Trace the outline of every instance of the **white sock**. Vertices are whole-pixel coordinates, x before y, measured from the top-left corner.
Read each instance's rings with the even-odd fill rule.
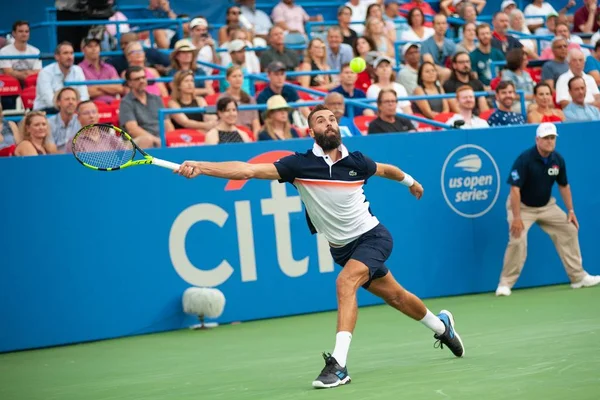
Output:
[[[443,334],[446,328],[444,323],[436,316],[429,310],[427,308],[427,312],[424,318],[419,321],[436,333],[439,334]]]
[[[336,334],[336,341],[334,350],[331,356],[336,359],[337,363],[342,367],[346,366],[347,357],[352,337],[352,333],[345,331],[341,331]]]

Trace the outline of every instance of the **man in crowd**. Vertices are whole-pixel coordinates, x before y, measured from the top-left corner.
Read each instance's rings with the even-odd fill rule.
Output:
[[[568,83],[571,78],[575,76],[583,77],[586,85],[586,93],[585,102],[600,107],[600,92],[593,77],[583,72],[585,64],[585,55],[579,50],[573,49],[569,51],[569,70],[559,77],[556,83],[556,102],[563,108],[567,106],[571,101],[571,97],[569,93]]]
[[[568,82],[569,93],[572,100],[563,110],[566,120],[570,122],[593,121],[600,121],[600,110],[596,107],[585,102],[586,94],[587,96],[586,82],[581,76],[575,76],[570,78]]]
[[[384,89],[380,91],[377,99],[378,117],[369,124],[368,129],[368,134],[404,132],[414,131],[415,127],[411,121],[405,118],[396,115],[397,110],[398,96],[396,92],[392,89]]]
[[[366,95],[364,91],[355,87],[357,79],[357,74],[353,72],[348,63],[344,63],[341,68],[340,81],[340,85],[332,89],[331,92],[336,92],[341,94],[344,98],[351,99],[365,99]],[[366,108],[354,106],[354,116],[363,115],[374,115],[373,111]],[[346,110],[344,115],[348,115],[348,111]]]
[[[268,65],[266,69],[269,82],[268,86],[259,93],[257,97],[257,104],[266,104],[269,98],[277,94],[281,95],[289,103],[293,103],[300,100],[299,96],[295,88],[285,85],[286,77],[286,67],[281,61],[273,61]],[[311,111],[306,107],[300,107],[299,110],[306,118]],[[292,122],[292,113],[290,113],[290,122]],[[272,29],[277,29],[276,27]]]
[[[402,52],[404,63],[397,76],[397,80],[406,90],[409,95],[413,94],[415,89],[418,85],[417,81],[418,79],[418,72],[420,65],[420,60],[421,56],[420,51],[421,46],[417,43],[407,43],[402,48]]]
[[[61,153],[65,151],[67,142],[69,139],[74,137],[81,127],[76,114],[76,109],[79,102],[79,94],[73,87],[65,87],[57,92],[55,105],[59,113],[48,118],[48,122],[50,130],[50,140],[56,145],[57,151]]]
[[[280,27],[276,25],[271,28],[268,35],[270,48],[266,50],[261,54],[260,58],[261,70],[266,70],[267,66],[274,61],[278,61],[282,63],[288,71],[292,71],[297,68],[300,62],[296,52],[284,47],[284,30]]]
[[[470,56],[472,68],[478,79],[487,87],[489,87],[492,77],[491,62],[496,61],[505,61],[505,56],[503,52],[491,45],[492,37],[491,27],[487,23],[482,23],[476,27],[476,33],[479,44],[476,49],[470,53]]]
[[[568,53],[568,43],[565,37],[557,36],[552,40],[551,49],[555,59],[546,61],[542,67],[542,72],[541,79],[551,87],[553,91],[555,90],[556,82],[560,76],[569,70],[569,65],[566,60]]]
[[[436,14],[434,18],[434,35],[422,42],[421,47],[421,53],[424,61],[431,62],[437,66],[440,79],[443,82],[447,80],[451,73],[449,69],[445,67],[447,60],[455,54],[456,50],[456,45],[453,40],[446,38],[446,33],[448,29],[448,25],[446,16],[442,14]]]
[[[496,126],[519,125],[525,124],[526,122],[522,114],[518,114],[511,111],[516,96],[514,83],[511,81],[501,81],[496,88],[496,98],[497,110],[489,117],[487,121],[490,126]]]
[[[30,37],[30,27],[28,22],[19,20],[13,24],[12,31],[14,42],[5,46],[0,49],[0,56],[25,55],[37,55],[41,52],[37,48],[27,43]],[[29,76],[39,73],[42,68],[42,64],[40,59],[33,58],[29,59],[6,59],[0,60],[0,70],[3,74],[12,76],[22,82]]]
[[[472,129],[489,127],[488,123],[484,120],[474,115],[474,110],[476,102],[474,91],[471,86],[465,85],[460,87],[456,91],[456,103],[458,107],[458,113],[449,119],[446,123],[449,125],[459,127],[462,129]]]
[[[470,86],[475,92],[485,91],[484,87],[481,81],[473,77],[471,66],[471,61],[468,53],[464,52],[460,52],[455,54],[452,60],[452,74],[448,80],[444,83],[443,88],[446,93],[455,93],[459,87],[466,85]],[[475,113],[478,114],[489,109],[489,107],[485,97],[479,97],[476,102],[475,109]],[[451,111],[457,113],[459,112],[459,107],[455,99],[448,99]]]
[[[84,54],[84,60],[79,64],[84,74],[86,80],[111,80],[120,79],[116,70],[113,66],[102,61],[100,57],[100,41],[95,38],[86,38],[82,41],[81,48]],[[119,83],[108,85],[95,85],[87,86],[90,98],[96,101],[107,103],[111,103],[116,99],[116,95],[123,94],[124,87]]]
[[[353,51],[351,46],[345,43],[342,43],[343,39],[343,35],[339,26],[333,26],[328,29],[327,36],[327,46],[326,50],[327,58],[327,63],[332,70],[340,70],[342,65],[350,62],[354,56],[353,55]]]

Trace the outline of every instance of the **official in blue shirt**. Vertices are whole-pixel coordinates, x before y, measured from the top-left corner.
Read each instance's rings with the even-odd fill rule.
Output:
[[[511,111],[516,95],[514,84],[510,81],[501,81],[496,88],[496,98],[497,110],[492,114],[490,116],[487,121],[490,126],[496,126],[519,125],[525,124],[525,120],[522,114],[518,114]]]
[[[527,231],[536,222],[552,238],[573,288],[580,288],[600,284],[600,276],[591,276],[583,269],[581,253],[578,240],[578,231],[579,225],[573,207],[572,194],[568,181],[565,161],[561,155],[555,151],[557,134],[557,127],[551,123],[542,123],[536,129],[536,145],[522,153],[515,161],[508,178],[511,189],[507,206],[508,220],[510,227],[510,237],[504,258],[504,264],[496,294],[498,296],[508,296],[519,277],[526,259],[527,247]],[[568,214],[563,211],[556,203],[556,199],[552,195],[552,187],[556,181]]]

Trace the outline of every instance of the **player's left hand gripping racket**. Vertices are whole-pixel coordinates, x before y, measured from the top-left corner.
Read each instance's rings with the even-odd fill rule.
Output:
[[[105,171],[113,171],[137,165],[151,164],[174,170],[178,169],[181,165],[152,157],[136,145],[131,136],[125,131],[117,127],[107,124],[94,124],[86,126],[79,130],[72,141],[72,151],[76,159],[83,165],[94,170]],[[133,161],[137,150],[145,159]]]

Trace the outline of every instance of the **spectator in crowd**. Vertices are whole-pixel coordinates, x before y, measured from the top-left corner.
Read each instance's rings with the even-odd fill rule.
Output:
[[[600,110],[595,106],[586,103],[587,89],[586,90],[587,82],[580,76],[572,76],[568,82],[569,94],[572,100],[564,109],[565,120],[570,122],[593,121],[600,121]]]
[[[551,49],[554,58],[546,61],[542,67],[542,73],[541,77],[542,81],[548,84],[554,92],[556,82],[560,76],[569,70],[569,65],[567,61],[568,51],[568,42],[564,37],[558,36],[552,40]]]
[[[551,237],[571,282],[571,287],[575,289],[594,286],[600,284],[600,276],[591,276],[583,269],[581,252],[578,237],[579,224],[573,206],[572,193],[567,177],[567,170],[564,158],[556,150],[557,127],[551,123],[539,124],[536,130],[536,145],[524,151],[514,162],[508,181],[511,186],[509,198],[506,203],[509,226],[509,240],[504,256],[504,261],[496,296],[511,296],[511,289],[518,279],[526,260],[527,248],[527,232],[535,222]],[[567,209],[567,214],[557,205],[556,200],[551,194],[555,181],[558,185],[558,190]]]
[[[193,45],[198,50],[197,59],[198,62],[202,62],[215,64],[219,64],[220,59],[216,51],[216,44],[214,40],[210,35],[208,31],[208,23],[206,19],[201,17],[196,17],[190,23],[190,38]],[[204,65],[200,67],[204,70],[206,75],[212,75],[213,68],[209,66]]]
[[[516,48],[506,53],[506,69],[502,71],[502,81],[509,81],[513,83],[516,89],[524,92],[527,105],[533,98],[533,94],[534,82],[530,74],[526,69],[528,64],[528,58],[523,49]]]
[[[586,57],[585,65],[584,68],[584,72],[589,75],[593,77],[597,85],[600,85],[600,42],[596,42],[595,47],[594,45],[594,50],[590,56]]]
[[[373,3],[368,6],[367,11],[366,20],[371,18],[380,19],[384,24],[384,32],[391,42],[393,43],[397,40],[395,27],[393,22],[383,18],[383,14],[382,5],[378,3]]]
[[[352,47],[354,44],[358,36],[357,32],[354,30],[350,24],[352,17],[352,10],[348,5],[343,5],[338,8],[337,15],[338,25],[342,33],[342,42]]]
[[[176,19],[177,15],[171,8],[169,0],[149,0],[149,7],[144,14],[144,18]],[[154,29],[151,33],[153,34],[154,42],[159,49],[167,49],[169,48],[171,37],[176,33],[171,29]]]
[[[227,90],[219,96],[219,99],[224,96],[230,96],[236,101],[238,105],[255,105],[256,101],[243,87],[244,78],[241,67],[237,66],[232,66],[226,70],[226,77],[228,84]],[[260,129],[259,115],[257,110],[238,110],[238,115],[237,126],[244,126],[251,130],[256,136]]]
[[[247,93],[251,93],[251,87],[252,83],[250,79],[244,77],[250,73],[245,67],[246,55],[246,43],[241,40],[235,40],[230,42],[228,48],[229,54],[231,59],[231,63],[226,67],[239,67],[240,71],[242,75],[242,83],[241,89]],[[226,91],[229,86],[229,81],[226,79],[220,81],[220,87],[221,91]]]
[[[95,38],[84,38],[81,44],[81,48],[84,54],[84,59],[79,65],[82,70],[86,80],[118,80],[119,76],[116,70],[113,66],[102,61],[100,57],[100,41]],[[87,86],[89,95],[92,100],[109,104],[115,100],[117,95],[123,94],[124,89],[121,83],[106,85],[93,85]]]
[[[137,33],[133,32],[129,32],[121,35],[120,40],[120,47],[123,52],[123,55],[115,56],[106,60],[106,62],[114,67],[119,75],[120,76],[127,69],[128,65],[126,57],[126,49],[129,44],[135,42],[139,42],[139,37]],[[145,48],[144,51],[147,64],[151,67],[154,68],[162,74],[166,73],[170,64],[169,55],[154,48]]]
[[[336,26],[333,26],[328,29],[327,34],[326,61],[330,68],[334,70],[339,70],[343,64],[350,62],[353,57],[353,51],[351,46],[342,42],[342,29]]]
[[[52,116],[47,119],[50,130],[49,140],[56,145],[58,152],[64,153],[68,139],[74,137],[81,127],[76,114],[76,109],[79,102],[79,94],[73,87],[65,87],[56,93],[55,105],[59,112],[58,114]]]
[[[413,8],[408,12],[407,21],[409,28],[402,33],[401,39],[402,41],[417,42],[421,42],[433,36],[435,32],[434,29],[428,26],[425,26],[425,19],[423,11],[419,8]]]
[[[409,132],[415,130],[413,123],[408,119],[396,115],[398,104],[398,93],[391,89],[384,89],[379,92],[377,97],[378,117],[369,124],[368,129],[368,134],[390,133],[403,132]]]
[[[576,49],[582,51],[586,56],[590,54],[588,50],[580,46],[584,44],[582,40],[579,36],[571,35],[569,29],[569,25],[566,23],[557,23],[556,28],[556,37],[562,37],[566,39],[568,46],[568,50]],[[547,48],[541,53],[540,58],[543,59],[553,59],[554,54],[552,48]]]
[[[194,77],[205,77],[206,75],[205,71],[201,68],[199,68],[196,62],[197,56],[197,50],[189,39],[182,39],[176,43],[174,50],[170,53],[171,67],[167,75],[172,78],[178,72],[191,72]],[[195,96],[204,96],[213,94],[214,90],[212,86],[212,81],[206,80],[202,81],[194,81],[195,87]],[[168,86],[172,89],[174,83],[170,82]],[[159,94],[155,92],[152,94]]]
[[[407,43],[402,48],[402,53],[404,61],[404,64],[401,68],[398,74],[397,81],[403,86],[404,86],[407,92],[412,94],[417,86],[418,74],[420,63],[420,44],[416,43]]]
[[[520,9],[516,8],[509,13],[509,19],[510,29],[514,31],[519,32],[526,35],[531,35],[531,32],[528,28],[525,22],[525,18],[523,13]],[[517,35],[516,37],[522,45],[524,50],[531,59],[538,59],[537,45],[536,41],[531,39],[521,38]]]
[[[458,106],[458,113],[445,122],[452,126],[458,121],[464,121],[464,124],[461,125],[461,129],[472,129],[489,127],[488,123],[484,120],[474,115],[473,112],[476,104],[474,92],[471,86],[465,85],[456,89],[456,102]]]
[[[78,103],[75,111],[80,126],[86,126],[99,123],[99,119],[100,115],[96,104],[91,100],[87,100]],[[76,133],[72,135],[68,137],[66,143],[65,149],[65,153],[72,154],[72,140]]]
[[[249,36],[246,30],[242,29],[234,29],[230,32],[231,40],[225,47],[229,51],[225,53],[220,53],[221,61],[221,65],[226,66],[232,66],[232,60],[230,55],[232,51],[240,51],[235,48],[240,48],[239,41],[244,42],[246,47],[243,66],[248,73],[260,73],[261,71],[260,62],[254,50],[249,50],[247,49],[253,47],[253,43],[248,40]],[[266,47],[266,41],[264,45]]]
[[[244,28],[240,20],[241,10],[239,6],[235,5],[226,8],[226,19],[225,23],[218,31],[218,43],[221,47],[224,43],[229,41],[229,36],[228,31],[235,28],[240,29]]]
[[[556,13],[551,13],[547,15],[545,25],[541,27],[534,31],[535,35],[546,36],[555,36],[556,26],[558,22],[559,15]],[[543,52],[547,48],[551,47],[551,41],[544,40],[539,42],[540,44],[540,50]]]
[[[541,17],[545,17],[551,14],[558,14],[557,12],[551,4],[543,0],[533,0],[531,4],[527,5],[524,10],[524,15],[527,17],[533,17],[537,16]],[[528,18],[527,21],[528,28],[533,32],[544,25],[544,18]],[[566,11],[567,10],[561,10],[561,12]]]
[[[423,61],[427,61],[435,64],[438,68],[439,74],[442,81],[446,81],[452,72],[447,68],[445,66],[449,59],[455,55],[456,51],[456,45],[452,40],[445,37],[448,27],[447,18],[442,14],[437,14],[434,18],[434,35],[422,43],[421,52],[423,56]]]
[[[278,61],[282,63],[288,71],[294,71],[299,64],[299,60],[297,54],[293,51],[284,47],[284,30],[280,27],[276,25],[269,30],[269,42],[270,48],[263,52],[260,57],[261,70],[265,71],[266,67],[274,61]]]
[[[475,41],[476,37],[476,23],[466,23],[463,27],[463,32],[462,41],[458,44],[456,48],[456,52],[460,51],[470,53],[474,51],[478,47]]]
[[[600,12],[598,8],[597,0],[584,0],[584,5],[575,11],[573,19],[573,32],[593,33],[599,31],[598,19]]]
[[[271,18],[275,24],[284,30],[291,33],[297,33],[302,35],[306,34],[304,26],[304,22],[312,21],[319,22],[324,20],[321,14],[312,17],[307,14],[303,7],[294,3],[294,0],[281,0],[272,10]]]
[[[277,94],[281,95],[288,103],[293,103],[299,101],[299,96],[297,92],[293,87],[285,85],[286,75],[286,68],[284,64],[279,61],[274,61],[267,66],[267,77],[269,80],[268,86],[259,93],[257,97],[257,104],[266,104],[269,98]],[[310,111],[307,107],[300,107],[299,110],[306,118]],[[290,113],[290,122],[292,117]]]
[[[50,64],[43,68],[39,74],[36,87],[36,97],[34,102],[33,109],[53,113],[57,112],[53,104],[55,93],[59,91],[64,85],[64,81],[82,82],[86,80],[82,69],[78,66],[74,65],[74,55],[73,46],[67,42],[62,42],[56,47],[54,57],[56,62]],[[79,85],[75,87],[79,94],[80,99],[85,100],[90,99],[86,85]]]
[[[393,60],[385,56],[381,56],[373,62],[373,66],[375,69],[375,76],[374,83],[369,88],[366,93],[367,98],[372,99],[379,98],[379,93],[384,89],[389,89],[394,91],[398,96],[403,98],[408,97],[406,90],[402,85],[395,81],[395,74],[392,68],[393,66]],[[409,100],[396,101],[398,113],[412,114],[411,104]]]
[[[586,90],[585,103],[594,105],[600,108],[600,92],[594,78],[584,72],[585,58],[584,54],[579,50],[574,49],[569,51],[569,70],[559,77],[556,83],[556,102],[564,109],[571,101],[568,84],[570,79],[575,76],[579,76],[583,78],[585,82]]]
[[[216,126],[208,132],[206,133],[205,144],[210,145],[232,143],[250,142],[252,141],[248,134],[236,126],[238,117],[238,104],[231,96],[225,96],[217,101],[217,110],[218,122]]]
[[[496,88],[496,100],[497,108],[495,112],[491,114],[487,121],[490,126],[496,126],[519,125],[525,124],[525,120],[522,114],[519,114],[512,112],[513,104],[516,97],[515,88],[514,84],[509,81],[501,81]]]
[[[345,116],[346,111],[345,109],[344,98],[341,93],[331,92],[324,98],[324,105],[333,113],[337,120],[340,131],[341,137],[361,136],[361,133],[351,118]]]
[[[411,0],[408,2],[403,4],[399,7],[400,13],[402,16],[406,17],[409,11],[415,8],[419,8],[425,16],[433,17],[437,13],[433,9],[429,3],[423,0]],[[426,21],[425,26],[431,26],[432,24]]]
[[[36,55],[40,54],[39,49],[27,43],[30,37],[30,27],[27,21],[17,20],[12,27],[12,34],[14,42],[5,46],[0,49],[0,57],[16,55],[22,56],[29,55]],[[12,76],[23,83],[28,76],[38,74],[42,68],[42,64],[40,59],[33,58],[31,59],[6,59],[0,60],[0,70],[2,74],[8,75]]]
[[[492,78],[491,62],[505,61],[505,54],[500,50],[491,46],[492,35],[490,27],[488,24],[483,23],[476,27],[477,38],[479,43],[476,49],[470,53],[470,58],[473,71],[478,79],[486,86],[489,86]]]
[[[548,83],[541,82],[534,87],[534,91],[535,107],[531,108],[528,113],[528,123],[559,122],[565,121],[565,116],[561,110],[555,107],[552,93],[552,89]]]
[[[480,24],[477,20],[478,12],[476,7],[472,2],[467,2],[459,9],[459,17],[465,21],[465,25],[469,23],[475,24],[476,27]],[[463,38],[464,34],[464,24],[459,30],[459,37]],[[509,0],[507,1],[513,1]]]
[[[20,135],[22,139],[16,147],[14,155],[17,156],[31,156],[51,154],[55,152],[55,148],[47,138],[48,134],[49,134],[48,123],[45,113],[38,111],[33,111],[26,114],[21,124],[21,128]]]
[[[455,93],[460,86],[468,85],[476,92],[480,92],[485,90],[481,81],[473,77],[470,56],[466,53],[456,53],[452,59],[452,74],[448,80],[443,85],[444,91],[447,93]],[[479,97],[476,101],[476,105],[474,110],[476,114],[478,114],[489,109],[489,107],[485,97]],[[455,99],[448,99],[451,112],[459,113],[459,105],[457,104]]]
[[[366,92],[372,83],[372,78],[374,74],[372,64],[375,59],[379,57],[379,53],[376,51],[376,47],[371,39],[364,37],[359,37],[355,43],[354,50],[354,54],[356,57],[360,57],[364,59],[366,63],[366,69],[359,73],[357,78],[356,87]]]
[[[299,71],[325,71],[325,72],[330,70],[330,66],[327,61],[326,46],[322,39],[316,37],[310,40],[303,60],[299,67]],[[332,75],[326,74],[321,75],[307,75],[298,77],[298,81],[301,86],[324,90],[326,91],[335,86],[337,84],[332,82]]]
[[[595,46],[595,45],[600,39],[600,29],[598,29],[592,36],[590,39],[589,43],[591,46]],[[600,13],[598,13],[597,16],[596,20],[596,24],[600,25]]]
[[[6,156],[10,155],[16,146],[22,139],[19,131],[17,126],[15,122],[6,120],[4,118],[2,106],[0,104],[0,156]]]
[[[197,95],[194,82],[194,73],[188,70],[186,71],[180,71],[175,74],[172,84],[172,90],[171,97],[168,103],[168,108],[174,109],[185,108],[207,107],[207,103],[203,97]],[[216,116],[208,114],[204,112],[182,112],[177,114],[171,114],[170,118],[175,129],[194,129],[205,132],[213,128],[216,124]]]
[[[394,26],[395,30],[396,40],[401,40],[403,32],[407,29],[404,24],[396,24],[396,20],[399,16],[399,7],[402,3],[401,4],[401,0],[384,0],[384,11],[383,18],[386,23],[391,22]]]
[[[492,22],[494,29],[492,36],[492,40],[491,45],[496,48],[500,50],[505,54],[509,51],[516,48],[522,48],[523,46],[519,41],[519,40],[508,34],[509,22],[509,18],[507,14],[503,12],[498,12],[494,14]]]
[[[364,32],[364,25],[367,18],[367,3],[363,1],[359,0],[349,0],[343,5],[351,9],[352,12],[351,17],[352,27],[360,37]]]
[[[414,91],[414,95],[418,96],[431,95],[436,95],[445,94],[440,82],[437,70],[434,64],[425,61],[420,67],[418,71],[418,85]],[[446,113],[450,111],[449,104],[447,99],[435,98],[436,99],[417,100],[412,102],[413,112],[421,114],[427,118],[434,119],[439,113]]]
[[[257,37],[263,40],[266,40],[269,31],[273,25],[269,16],[263,11],[256,8],[256,0],[238,0],[242,14],[241,19],[248,21],[250,26],[246,27],[253,30],[255,38],[255,43]],[[258,45],[258,42],[253,44]]]
[[[169,48],[174,48],[176,44],[179,40],[185,39],[189,39],[190,37],[190,26],[189,28],[190,23],[185,21],[182,25],[183,36],[181,36],[177,30],[170,40],[170,43]],[[176,19],[190,19],[190,15],[188,14],[178,14]]]
[[[274,95],[267,102],[267,107],[264,118],[265,121],[263,129],[257,136],[259,141],[276,140],[286,140],[300,137],[297,131],[292,125],[289,120],[289,115],[293,110],[281,95]]]
[[[355,87],[355,85],[357,78],[357,74],[353,72],[348,63],[345,63],[341,68],[340,81],[340,85],[332,89],[331,92],[340,93],[344,98],[351,99],[362,99],[366,98],[366,93],[362,90]],[[354,116],[363,115],[374,115],[374,112],[370,109],[354,106]],[[348,115],[346,109],[346,116]]]
[[[130,134],[140,148],[161,147],[161,141],[159,135],[159,129],[158,110],[164,107],[162,98],[148,92],[147,89],[148,84],[146,72],[142,66],[131,66],[126,70],[125,75],[126,84],[130,88],[130,92],[122,98],[119,110],[119,117],[120,125]],[[164,120],[165,128],[167,132],[174,129],[169,118]]]
[[[517,6],[514,0],[504,0],[501,4],[500,10],[508,14],[510,14],[511,11],[517,8]]]
[[[151,67],[146,67],[145,53],[140,42],[131,42],[126,49],[126,56],[129,67],[136,66],[143,68],[149,81],[160,77],[159,71]],[[168,96],[168,91],[166,85],[162,82],[147,83],[147,92],[159,96]],[[123,71],[123,76],[126,74]]]
[[[364,36],[372,39],[381,55],[385,55],[394,58],[395,54],[394,44],[390,40],[384,31],[384,22],[380,19],[372,18],[366,21],[365,28]]]

